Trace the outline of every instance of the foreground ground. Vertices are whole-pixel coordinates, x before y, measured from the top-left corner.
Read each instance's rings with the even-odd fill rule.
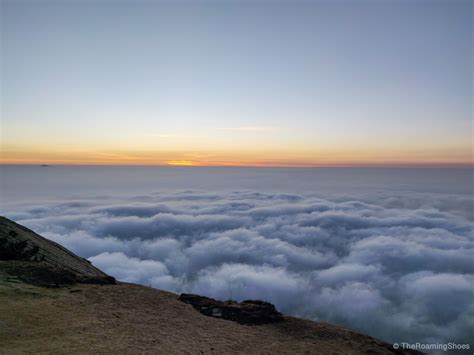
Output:
[[[392,353],[390,347],[378,340],[331,325],[287,317],[284,322],[257,326],[246,326],[230,321],[203,316],[189,305],[176,300],[178,295],[142,286],[130,284],[106,285],[78,285],[56,289],[33,286],[19,282],[13,278],[0,280],[0,352],[48,352],[61,353],[81,352],[96,353],[100,352],[129,353],[145,352],[213,354],[232,353],[258,353],[377,354]]]

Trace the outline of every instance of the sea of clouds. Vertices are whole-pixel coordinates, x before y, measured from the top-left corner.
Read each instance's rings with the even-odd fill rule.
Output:
[[[212,192],[196,191],[159,192],[119,198],[108,196],[49,201],[9,207],[5,215],[89,259],[93,264],[122,281],[138,283],[176,292],[196,293],[222,299],[263,299],[274,303],[278,309],[287,314],[338,324],[393,342],[474,342],[474,273],[473,198],[468,195],[453,194],[384,192],[380,194],[334,195],[264,193],[255,191]]]

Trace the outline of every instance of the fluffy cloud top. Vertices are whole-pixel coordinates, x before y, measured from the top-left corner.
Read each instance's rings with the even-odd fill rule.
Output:
[[[187,191],[133,197],[64,201],[10,209],[6,215],[90,259],[96,266],[124,281],[140,283],[176,292],[191,292],[224,299],[258,298],[274,302],[284,313],[340,324],[394,342],[474,342],[474,267],[473,200],[459,195],[435,194],[396,194],[373,197],[369,196],[322,198],[310,195],[274,194],[248,191],[227,193],[204,193]]]

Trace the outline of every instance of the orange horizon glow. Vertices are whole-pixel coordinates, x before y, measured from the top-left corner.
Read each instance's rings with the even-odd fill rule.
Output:
[[[93,138],[88,136],[70,139],[63,135],[42,135],[22,136],[3,133],[0,149],[0,164],[29,165],[124,165],[128,166],[235,167],[428,167],[436,166],[445,167],[473,166],[471,142],[446,140],[424,140],[413,137],[394,137],[381,141],[352,137],[325,140],[325,134],[312,133],[307,137],[301,137],[276,128],[250,127],[243,126],[239,128],[224,128],[217,133],[213,131],[191,134],[162,134],[158,137],[154,134],[119,134],[113,131],[108,138],[100,132]]]
[[[83,159],[85,158],[71,159],[60,158],[54,159],[49,158],[43,159],[42,158],[8,159],[4,158],[0,160],[0,165],[44,165],[87,166],[154,166],[189,167],[284,167],[288,168],[335,167],[474,167],[474,163],[472,161],[420,160],[360,160],[312,161],[280,161],[236,160],[187,160],[175,159],[155,160],[146,158],[126,159]]]
[[[227,147],[210,149],[187,148],[183,149],[156,149],[136,146],[135,149],[119,150],[108,147],[85,146],[88,148],[57,146],[16,146],[4,144],[0,150],[0,164],[23,165],[94,165],[155,166],[214,167],[345,167],[429,167],[433,166],[448,167],[468,167],[473,166],[473,162],[471,150],[463,145],[455,146],[433,146],[429,147],[405,146],[397,148],[388,146],[379,148],[367,146],[318,146],[297,148],[293,147],[286,150],[275,147],[263,147],[259,149],[250,146],[231,149]]]
[[[130,164],[108,163],[90,163],[86,162],[76,163],[51,163],[47,162],[35,163],[6,163],[0,162],[0,166],[39,166],[43,165],[52,166],[78,166],[117,167],[187,167],[191,168],[198,167],[221,168],[227,167],[232,168],[293,168],[297,169],[310,168],[474,168],[474,163],[468,163],[464,164],[460,163],[429,163],[383,164],[319,164],[297,165],[289,165],[249,164],[204,164],[200,163],[183,165],[173,164],[163,164],[159,163],[155,164]]]

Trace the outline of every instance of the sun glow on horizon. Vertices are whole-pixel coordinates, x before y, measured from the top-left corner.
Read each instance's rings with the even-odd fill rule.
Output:
[[[168,161],[167,160],[166,165],[177,166],[196,166],[201,165],[200,163],[188,160],[175,160],[173,161]]]
[[[161,151],[157,150],[143,151],[107,151],[95,150],[83,151],[79,150],[69,151],[42,150],[32,151],[5,151],[0,153],[0,164],[31,165],[45,164],[54,165],[127,165],[174,166],[203,167],[207,166],[236,167],[242,166],[257,167],[315,167],[400,166],[442,166],[446,167],[467,166],[473,166],[472,155],[466,149],[458,148],[459,149],[434,150],[422,152],[415,150],[408,150],[401,152],[388,150],[375,152],[370,149],[349,151],[336,149],[300,151],[236,151],[205,152],[193,151]]]

